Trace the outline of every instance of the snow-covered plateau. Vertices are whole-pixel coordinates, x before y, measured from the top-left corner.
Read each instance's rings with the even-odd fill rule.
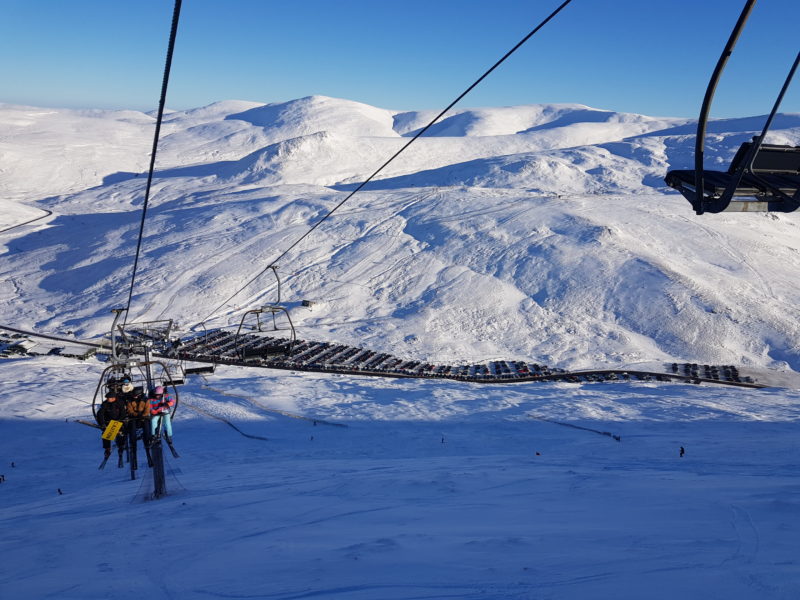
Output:
[[[799,385],[794,385],[800,366],[800,220],[796,214],[726,213],[700,216],[662,181],[668,168],[692,168],[695,123],[687,119],[642,116],[567,104],[455,110],[445,117],[280,261],[281,295],[301,338],[341,343],[431,363],[462,364],[498,359],[532,361],[566,369],[625,368],[674,362],[737,365],[771,388],[760,389],[650,382],[476,384],[456,381],[376,378],[221,366],[212,374],[186,378],[174,427],[181,459],[168,458],[168,497],[147,501],[152,481],[145,467],[132,482],[127,469],[96,469],[103,456],[98,431],[75,421],[92,418],[91,399],[106,363],[58,356],[11,358],[0,361],[0,598],[69,599],[310,598],[794,599],[800,596]],[[414,136],[436,113],[386,110],[346,100],[317,96],[280,103],[229,101],[165,115],[129,321],[175,320],[183,331],[236,325],[245,310],[276,301],[277,283],[271,271],[245,285]],[[153,115],[134,111],[81,111],[0,104],[0,325],[96,342],[111,327],[111,310],[127,303],[155,122]],[[705,166],[724,170],[738,147],[762,129],[764,116],[710,122]],[[779,114],[766,141],[800,146],[800,114]]]

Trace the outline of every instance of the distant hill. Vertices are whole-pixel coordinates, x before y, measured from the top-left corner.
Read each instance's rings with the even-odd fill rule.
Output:
[[[456,110],[440,122],[282,262],[283,300],[315,299],[314,309],[298,308],[292,313],[303,337],[385,348],[398,355],[451,362],[520,357],[571,367],[671,359],[800,368],[797,215],[694,215],[686,202],[662,183],[667,169],[691,166],[695,125],[686,119],[658,118],[566,104]],[[315,96],[279,103],[228,101],[166,115],[133,308],[137,319],[174,318],[187,325],[197,323],[291,243],[414,135],[436,113],[386,110],[347,100]],[[109,327],[109,310],[126,300],[154,121],[152,115],[131,111],[81,111],[0,105],[0,190],[6,202],[9,226],[49,209],[54,215],[4,233],[5,255],[0,264],[0,322],[48,330],[68,329],[95,336]],[[707,165],[724,168],[740,143],[760,131],[764,116],[714,121],[709,125]],[[208,327],[238,320],[241,308],[273,300],[275,283],[265,276],[210,321]],[[800,115],[784,114],[777,119],[769,141],[800,145]]]

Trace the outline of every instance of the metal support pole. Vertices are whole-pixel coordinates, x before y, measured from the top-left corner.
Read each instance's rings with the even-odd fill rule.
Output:
[[[153,495],[154,499],[159,499],[167,494],[165,479],[165,475],[163,455],[163,450],[161,442],[160,429],[153,440],[153,444],[151,450],[151,456],[153,463],[154,490]]]
[[[148,395],[153,388],[153,384],[151,367],[150,363],[151,359],[150,356],[151,342],[145,342],[144,347],[144,353],[145,363],[144,361],[146,379],[147,389],[143,391]]]
[[[161,422],[151,441],[151,457],[153,462],[154,498],[155,499],[165,496],[167,492],[166,488],[164,462],[161,435]],[[144,347],[145,364],[145,368],[147,383],[147,388],[146,393],[148,398],[153,385],[152,375],[150,363],[150,343],[146,343]],[[145,423],[145,427],[149,426],[149,423]]]
[[[118,308],[116,309],[112,309],[112,312],[115,313],[114,321],[113,321],[110,334],[111,336],[112,353],[112,357],[115,363],[119,360],[118,358],[116,346],[116,339],[117,323],[119,319],[121,314],[127,310]]]
[[[136,431],[136,418],[129,418],[127,425],[128,430],[126,431],[128,450],[128,456],[131,480],[136,480],[136,471],[138,468]]]
[[[278,269],[277,265],[272,265],[270,268],[272,269],[276,278],[277,282],[277,299],[276,304],[281,304],[281,283],[280,279],[278,275]]]

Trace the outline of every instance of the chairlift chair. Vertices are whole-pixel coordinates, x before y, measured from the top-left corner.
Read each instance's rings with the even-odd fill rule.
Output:
[[[92,401],[93,417],[99,426],[98,412],[100,405],[108,392],[120,393],[121,381],[124,377],[129,377],[134,387],[134,391],[140,393],[145,398],[149,397],[150,386],[157,387],[171,388],[174,402],[170,416],[173,420],[180,400],[173,380],[165,364],[159,361],[133,361],[116,361],[103,371]],[[130,467],[131,479],[136,479],[138,464],[135,440],[139,438],[146,439],[146,432],[144,428],[149,427],[148,421],[144,419],[136,429],[128,432],[123,442],[127,450]],[[149,465],[158,464],[159,460],[155,462],[149,448],[145,447]],[[160,466],[163,468],[163,458]]]
[[[289,356],[296,342],[296,333],[288,309],[281,304],[281,283],[276,264],[269,267],[273,272],[277,282],[277,298],[275,303],[266,304],[259,308],[246,311],[243,315],[235,336],[237,349],[241,333],[248,315],[254,315],[256,319],[256,331],[260,333],[266,331],[278,331],[288,329],[278,325],[278,316],[282,314],[286,317],[290,334],[287,345],[264,348],[241,348],[239,355],[242,360],[253,359],[265,359]],[[272,329],[264,329],[261,319],[261,315],[272,315]]]
[[[92,402],[92,410],[94,418],[97,422],[97,410],[108,392],[120,393],[121,380],[126,377],[130,378],[135,390],[139,391],[146,396],[152,388],[160,386],[166,388],[172,388],[175,401],[171,417],[175,414],[178,404],[178,394],[175,380],[166,364],[160,361],[150,360],[149,355],[151,340],[146,341],[143,348],[145,358],[144,362],[130,357],[137,342],[126,336],[126,331],[136,330],[136,326],[116,325],[126,309],[111,309],[115,315],[110,334],[112,349],[111,365],[104,369],[94,394]],[[171,320],[166,328],[167,335],[171,326]],[[118,339],[118,334],[122,339]]]
[[[751,142],[745,142],[738,150],[727,171],[702,170],[702,176],[698,184],[698,170],[674,170],[669,172],[665,178],[666,183],[683,194],[692,204],[698,214],[724,212],[792,212],[800,208],[800,146],[761,144],[756,136]],[[702,186],[702,193],[697,193],[698,185]]]
[[[703,157],[706,125],[712,99],[723,70],[754,5],[756,0],[748,0],[733,30],[713,73],[706,92],[698,121],[695,150],[695,168],[691,170],[673,170],[668,172],[665,178],[666,184],[680,192],[691,204],[697,214],[727,212],[791,212],[800,208],[800,146],[763,144],[770,126],[794,75],[800,61],[800,51],[797,55],[760,135],[754,137],[751,142],[745,142],[738,150],[727,171],[704,170]]]
[[[256,309],[252,309],[244,313],[241,320],[235,336],[237,349],[241,338],[241,333],[248,315],[255,315],[257,322],[257,333],[287,331],[287,327],[279,327],[275,316],[284,313],[288,325],[289,337],[283,339],[288,341],[288,344],[274,345],[264,348],[242,348],[239,353],[242,360],[250,358],[260,358],[265,359],[288,356],[291,352],[296,342],[296,333],[288,310],[282,306],[272,304]],[[264,313],[272,315],[272,329],[264,329],[260,317]]]
[[[160,361],[144,361],[131,360],[116,362],[103,370],[92,401],[92,410],[94,418],[97,422],[97,412],[105,397],[107,392],[120,393],[120,386],[122,379],[126,377],[130,378],[135,390],[141,391],[146,397],[149,392],[148,379],[148,370],[150,374],[150,385],[154,388],[160,386],[171,390],[175,401],[171,415],[173,419],[177,410],[179,398],[177,388],[177,383],[171,374],[166,364]]]

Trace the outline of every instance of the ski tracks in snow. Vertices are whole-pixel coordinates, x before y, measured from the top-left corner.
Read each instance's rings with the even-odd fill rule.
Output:
[[[752,598],[767,597],[776,597],[786,591],[790,598],[791,592],[784,590],[771,579],[767,579],[758,565],[757,560],[760,549],[761,542],[759,530],[750,513],[746,508],[736,504],[731,504],[731,525],[736,535],[736,547],[732,555],[723,561],[722,566],[731,563],[737,566],[736,574],[748,588],[752,590]]]
[[[740,251],[734,248],[726,238],[718,232],[708,226],[701,224],[694,220],[681,216],[680,219],[702,231],[714,242],[714,245],[731,258],[733,262],[742,266],[752,273],[759,283],[761,288],[765,295],[772,299],[776,299],[771,286],[756,268],[754,268],[745,255]]]
[[[747,510],[738,505],[733,504],[730,506],[732,515],[731,520],[731,525],[736,534],[738,542],[735,552],[723,562],[734,562],[746,565],[752,564],[759,550],[760,538],[758,530],[754,523],[750,514]]]
[[[251,397],[238,394],[229,393],[204,383],[201,387],[205,389],[229,398],[235,398],[243,400],[262,411],[295,419],[308,421],[313,423],[338,427],[347,427],[347,425],[328,421],[321,419],[298,414],[283,410],[269,407],[256,400]]]

